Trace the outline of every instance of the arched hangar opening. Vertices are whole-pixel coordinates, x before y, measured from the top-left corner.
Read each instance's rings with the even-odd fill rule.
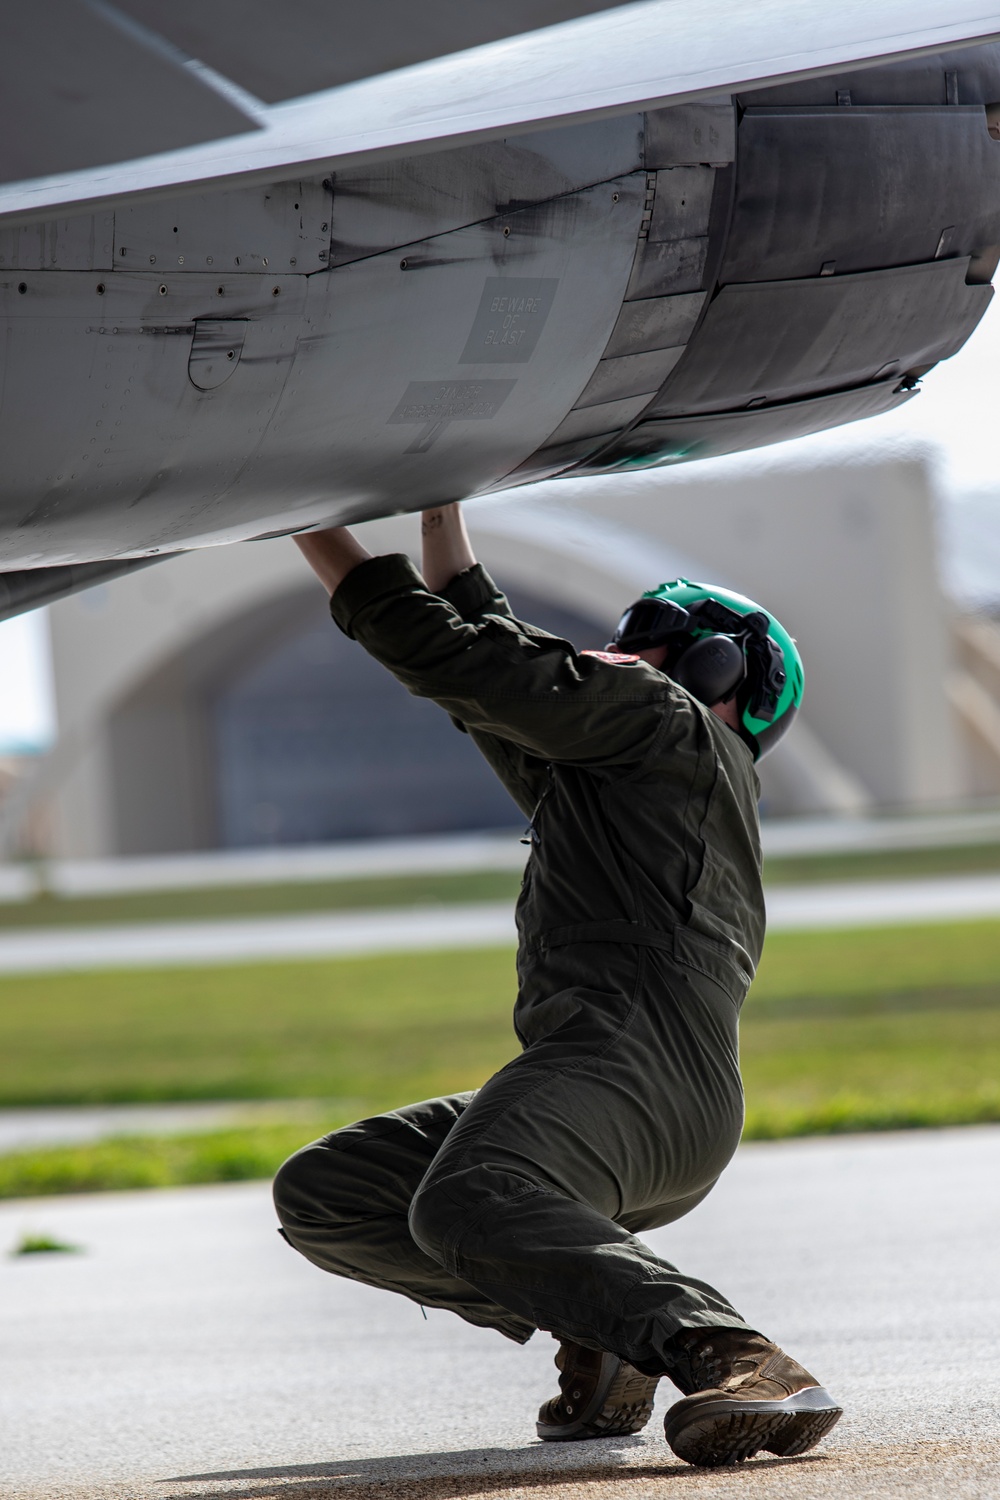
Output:
[[[108,721],[115,848],[123,855],[212,847],[233,848],[513,827],[522,816],[473,746],[434,703],[413,697],[384,669],[332,624],[322,595],[306,581],[302,588],[244,610],[164,661],[114,706]],[[579,645],[604,646],[608,624],[514,586],[508,591],[515,613]]]

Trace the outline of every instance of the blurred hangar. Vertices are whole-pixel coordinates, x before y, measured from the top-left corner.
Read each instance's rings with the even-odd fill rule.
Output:
[[[59,739],[0,811],[0,835],[9,851],[85,859],[520,827],[519,814],[473,747],[430,702],[409,696],[392,677],[332,628],[322,592],[285,539],[240,547],[195,549],[168,568],[138,572],[59,602],[49,611]],[[940,577],[932,472],[913,458],[860,459],[810,469],[784,462],[732,479],[693,467],[638,476],[624,487],[618,475],[552,482],[471,505],[467,514],[476,548],[519,612],[583,647],[603,646],[623,606],[651,577],[710,576],[768,598],[798,636],[808,664],[808,690],[796,730],[760,764],[765,815],[832,816],[964,806],[1000,794],[1000,625],[951,601]],[[370,522],[361,532],[376,550],[417,550],[419,528],[411,517]]]
[[[969,0],[882,0],[860,9],[717,0],[425,0],[373,0],[361,9],[332,0],[170,0],[35,0],[10,6],[0,69],[0,314],[4,344],[0,413],[0,603],[5,616],[189,549],[397,513],[558,475],[609,474],[747,449],[885,411],[912,398],[926,372],[959,349],[986,310],[1000,247],[1000,10]]]

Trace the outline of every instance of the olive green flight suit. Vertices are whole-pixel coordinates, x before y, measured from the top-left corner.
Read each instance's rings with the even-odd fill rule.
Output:
[[[405,556],[366,560],[346,577],[332,598],[333,619],[416,694],[434,699],[467,731],[531,821],[531,850],[518,907],[518,993],[513,1020],[523,1052],[476,1092],[422,1103],[346,1127],[296,1153],[279,1171],[274,1194],[286,1239],[321,1268],[411,1297],[525,1342],[537,1326],[660,1373],[673,1363],[670,1339],[689,1326],[746,1326],[722,1294],[657,1257],[633,1234],[678,1219],[705,1197],[736,1149],[744,1117],[737,1037],[738,1013],[759,956],[764,930],[755,770],[749,749],[731,729],[661,673],[640,661],[575,651],[568,643],[517,621],[482,567],[471,568],[434,596]]]

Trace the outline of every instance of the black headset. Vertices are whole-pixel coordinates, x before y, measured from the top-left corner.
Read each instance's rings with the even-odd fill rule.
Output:
[[[705,598],[685,608],[668,600],[640,599],[625,612],[615,632],[611,648],[632,653],[664,645],[669,649],[664,669],[672,679],[707,707],[730,699],[746,684],[746,691],[740,694],[740,707],[757,719],[772,722],[786,678],[784,652],[769,634],[770,620],[761,609],[742,615],[714,598]],[[691,640],[693,630],[707,627],[713,633]]]

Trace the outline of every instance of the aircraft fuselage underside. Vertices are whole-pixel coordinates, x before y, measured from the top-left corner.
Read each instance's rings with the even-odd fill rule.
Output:
[[[400,511],[561,473],[605,472],[749,449],[891,409],[909,398],[920,375],[962,346],[985,312],[1000,251],[1000,143],[988,133],[986,106],[1000,98],[1000,48],[991,46],[742,95],[728,103],[680,106],[267,187],[144,200],[57,223],[0,229],[0,310],[4,341],[0,569],[11,570],[159,552]]]

